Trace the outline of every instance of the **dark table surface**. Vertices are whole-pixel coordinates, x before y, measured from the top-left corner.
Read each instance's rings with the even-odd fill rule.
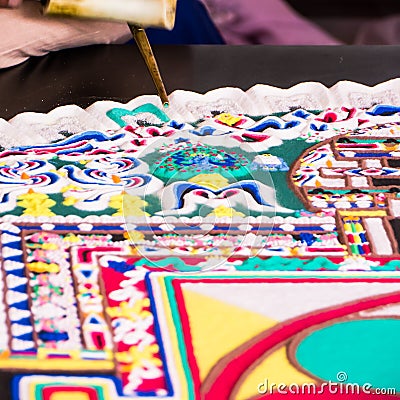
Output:
[[[303,81],[318,81],[330,86],[341,80],[351,80],[370,85],[376,84],[400,75],[400,46],[338,47],[277,47],[253,46],[249,47],[217,46],[185,46],[179,47],[166,46],[154,48],[168,92],[179,89],[203,92],[225,86],[235,86],[245,90],[258,83],[262,83],[287,88]],[[62,51],[38,58],[33,58],[19,66],[0,71],[0,117],[8,119],[24,111],[47,112],[58,106],[73,103],[83,107],[88,106],[98,100],[108,99],[125,102],[139,95],[156,93],[154,87],[138,51],[134,45],[114,45],[112,46],[94,46]],[[9,381],[11,374],[0,373],[0,398],[6,400],[10,398]]]
[[[245,90],[258,83],[262,83],[286,88],[303,81],[318,81],[330,86],[341,80],[351,80],[370,85],[376,84],[400,75],[400,46],[378,46],[300,47],[250,46],[161,46],[154,49],[168,92],[179,89],[201,92],[224,86],[235,86]],[[125,102],[139,95],[155,93],[154,86],[136,47],[132,45],[87,46],[86,47],[62,51],[43,57],[36,57],[18,66],[0,71],[0,117],[8,119],[23,111],[47,112],[58,106],[73,103],[85,107],[98,100],[107,99]]]

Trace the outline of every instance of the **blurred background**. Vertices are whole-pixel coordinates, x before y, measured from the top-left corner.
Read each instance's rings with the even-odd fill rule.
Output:
[[[400,0],[336,0],[332,1],[322,0],[200,0],[205,6],[211,19],[227,44],[272,44],[283,45],[322,44],[400,44]],[[183,3],[189,0],[177,0]]]
[[[400,0],[207,0],[178,0],[175,28],[171,31],[159,29],[147,29],[151,44],[209,44],[250,45],[254,44],[273,45],[393,45],[400,44]],[[40,2],[36,0],[0,0],[0,68],[6,68],[22,62],[32,56],[38,56],[65,48],[101,43],[119,43],[134,42],[126,23],[118,23],[61,18],[43,18]]]
[[[330,1],[310,0],[287,0],[287,3],[295,10],[315,23],[321,28],[339,40],[346,44],[400,44],[400,0],[340,0]]]
[[[373,44],[400,44],[400,0],[337,0],[333,1],[321,0],[178,0],[176,27],[172,33],[158,30],[150,30],[149,35],[153,43],[200,44],[251,44],[296,45]]]

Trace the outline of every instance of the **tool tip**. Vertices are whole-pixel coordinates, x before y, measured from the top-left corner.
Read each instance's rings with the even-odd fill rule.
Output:
[[[169,108],[169,101],[168,103],[167,101],[163,103],[163,107],[165,108]]]

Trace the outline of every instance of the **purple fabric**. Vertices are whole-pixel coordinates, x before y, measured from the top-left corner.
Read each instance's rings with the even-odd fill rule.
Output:
[[[363,23],[358,30],[354,42],[356,44],[386,45],[396,45],[400,44],[400,15],[394,15],[389,17],[373,20]]]
[[[208,9],[210,14],[225,40],[228,44],[263,44],[296,45],[332,45],[341,43],[311,22],[301,16],[296,12],[282,0],[202,0]]]

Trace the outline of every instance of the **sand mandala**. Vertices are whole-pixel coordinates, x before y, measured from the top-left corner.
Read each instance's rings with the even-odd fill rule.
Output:
[[[297,388],[305,384],[310,388],[303,398],[328,398],[328,382],[343,386],[334,398],[348,398],[343,385],[350,384],[359,388],[358,398],[398,398],[400,374],[397,370],[400,298],[400,79],[371,87],[343,81],[329,89],[317,83],[304,83],[287,90],[258,85],[246,92],[233,88],[221,88],[203,95],[179,90],[170,96],[171,108],[163,109],[156,96],[142,96],[124,104],[108,101],[97,102],[85,110],[73,105],[60,107],[46,114],[21,113],[9,121],[0,120],[0,232],[1,236],[0,301],[0,377],[10,388],[3,399],[33,400],[202,399],[209,400],[273,398],[298,398]],[[285,385],[287,393],[267,393],[272,383]]]

